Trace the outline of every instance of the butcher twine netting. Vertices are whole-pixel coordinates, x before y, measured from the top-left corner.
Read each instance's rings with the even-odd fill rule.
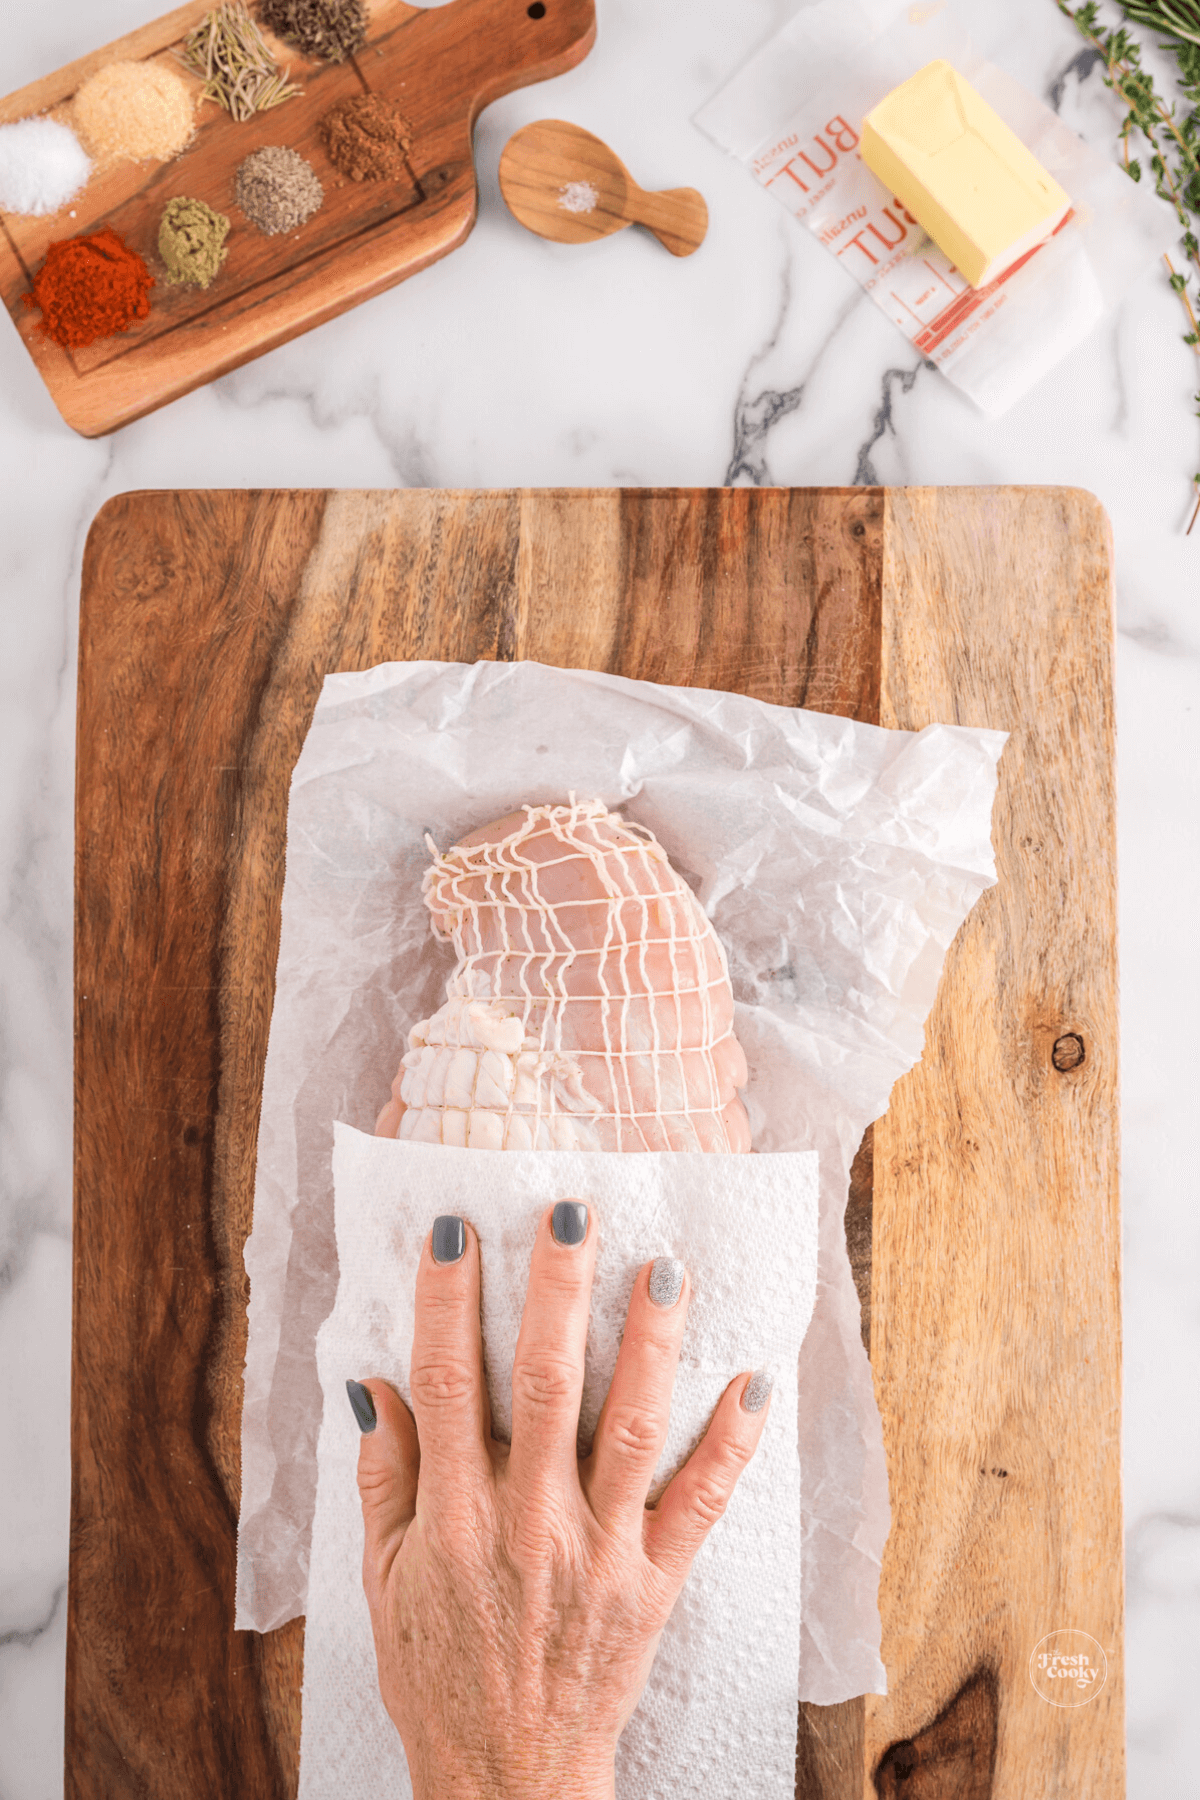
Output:
[[[524,806],[522,819],[491,841],[468,841],[441,854],[427,837],[433,860],[422,890],[436,936],[451,940],[457,956],[443,1007],[411,1028],[407,1052],[376,1130],[384,1135],[482,1149],[742,1151],[750,1148],[748,1120],[735,1090],[747,1080],[746,1061],[733,1029],[733,1002],[725,953],[710,921],[652,833],[595,801],[580,804],[572,794],[570,805]]]

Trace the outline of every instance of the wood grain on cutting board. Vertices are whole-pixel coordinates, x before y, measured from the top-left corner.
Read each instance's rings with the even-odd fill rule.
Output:
[[[874,1791],[916,1800],[997,1795],[1030,1800],[1124,1793],[1123,1544],[1120,1492],[1120,1285],[1111,556],[1107,523],[1097,501],[1073,490],[997,490],[965,512],[951,490],[890,493],[884,535],[882,725],[909,728],[935,721],[1009,729],[994,818],[998,883],[971,912],[947,961],[919,1065],[895,1087],[887,1116],[875,1126],[871,1354],[892,1483],[893,1519],[880,1588],[889,1697],[866,1699],[866,1767],[885,1762]],[[1085,1706],[1052,1706],[1035,1691],[1027,1667],[1039,1640],[1064,1628],[1088,1632],[1109,1659],[1106,1685]],[[963,1719],[941,1722],[942,1771],[922,1766],[921,1732],[964,1690]]]
[[[1107,666],[1108,538],[1094,501],[1059,489],[882,494],[874,490],[578,490],[565,492],[125,495],[94,524],[85,559],[79,679],[76,913],[76,1276],[72,1428],[74,1471],[67,1700],[68,1795],[294,1795],[304,1628],[298,1622],[268,1636],[231,1632],[245,1295],[241,1250],[250,1225],[255,1137],[277,943],[288,781],[325,672],[396,658],[522,658],[727,689],[876,722],[919,724],[937,716],[1032,730],[1019,766],[1043,813],[1040,853],[1000,843],[1002,878],[1020,889],[976,910],[952,952],[925,1059],[877,1130],[871,1337],[896,1516],[881,1593],[891,1698],[802,1711],[798,1791],[810,1797],[1093,1794],[1105,1800],[1122,1792],[1115,1250],[1077,1237],[1079,1170],[1095,1170],[1087,1215],[1115,1230],[1111,1129],[1093,1110],[1111,1090],[1113,974],[1102,903],[1075,949],[1062,917],[1073,858],[1086,857],[1102,890],[1111,879]],[[1028,1703],[1022,1657],[1047,1630],[1090,1629],[1114,1654],[1106,1693],[1077,1714]],[[1040,1360],[1048,1293],[1061,1263],[1074,1321],[1086,1295],[1098,1354],[1078,1368]],[[1065,1092],[1020,1058],[1062,1019],[1088,1050]],[[1047,704],[1054,694],[1073,758],[1066,768]],[[870,1216],[869,1173],[857,1183],[858,1238]],[[1070,1493],[1084,1479],[1098,1502],[1087,1516]],[[1010,1293],[1012,1268],[1029,1287],[1029,1310]],[[969,1010],[942,1025],[948,991]],[[1035,888],[1019,858],[1037,854]]]

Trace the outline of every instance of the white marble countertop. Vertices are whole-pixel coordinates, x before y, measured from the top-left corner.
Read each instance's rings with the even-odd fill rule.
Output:
[[[1185,541],[1190,476],[1200,463],[1196,360],[1182,342],[1178,302],[1154,269],[1071,356],[999,422],[984,419],[917,355],[820,247],[689,122],[696,109],[792,10],[792,0],[599,0],[599,43],[580,69],[493,105],[477,129],[480,221],[464,248],[412,281],[107,440],[86,443],[64,427],[14,332],[0,330],[0,1305],[0,1796],[44,1800],[61,1793],[69,1464],[72,828],[75,655],[80,557],[89,522],[110,495],[138,487],[632,484],[1059,483],[1095,491],[1113,519],[1117,558],[1124,1184],[1129,1793],[1137,1800],[1192,1800],[1195,1610],[1200,1580],[1200,1432],[1196,1432],[1198,1219],[1192,1113],[1200,1075],[1195,899],[1200,883],[1200,529]],[[708,196],[712,229],[700,253],[681,263],[636,229],[576,251],[529,237],[504,210],[495,180],[500,149],[516,126],[545,115],[571,118],[610,141],[645,186],[696,185]],[[1008,68],[1097,144],[1112,147],[1117,110],[1085,48],[1050,0],[1009,0]],[[55,0],[6,12],[4,89],[18,87],[154,16],[146,0]]]

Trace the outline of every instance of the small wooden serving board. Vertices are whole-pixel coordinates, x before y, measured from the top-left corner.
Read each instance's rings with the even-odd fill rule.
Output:
[[[251,1220],[256,1132],[276,962],[289,780],[325,673],[395,659],[536,660],[729,690],[903,729],[938,721],[1008,729],[993,826],[1000,883],[977,904],[951,948],[920,1064],[899,1085],[858,1159],[846,1223],[887,1447],[893,1521],[879,1588],[888,1695],[800,1709],[797,1791],[805,1800],[1119,1800],[1124,1791],[1111,545],[1101,507],[1073,489],[723,490],[137,494],[111,500],[93,523],[84,559],[77,729],[75,1270],[66,1760],[68,1800],[289,1800],[296,1794],[303,1621],[266,1636],[232,1631],[246,1289],[242,1251]],[[1107,1679],[1085,1706],[1053,1706],[1032,1687],[1029,1660],[1047,1634],[1086,1631],[1107,1656]]]
[[[341,65],[309,60],[264,32],[270,47],[304,92],[241,123],[211,101],[200,105],[194,141],[169,163],[122,162],[97,170],[81,194],[49,219],[0,214],[0,295],[65,421],[86,436],[102,436],[387,289],[458,247],[474,225],[478,198],[471,145],[475,120],[482,107],[512,89],[562,73],[585,57],[595,37],[594,0],[557,0],[539,11],[524,0],[459,0],[434,8],[416,8],[398,0],[369,0],[370,26],[364,49]],[[81,349],[63,350],[40,330],[40,313],[24,305],[49,244],[108,223],[145,259],[155,277],[150,316],[122,333]],[[340,175],[329,160],[318,129],[322,116],[338,102],[371,91],[398,101],[413,129],[406,172],[400,180],[355,182]],[[173,53],[210,8],[208,0],[191,3],[0,101],[0,124],[48,111],[59,117],[87,76],[114,60],[157,61],[175,71],[197,95],[202,84],[183,69]],[[235,206],[235,174],[245,157],[264,145],[285,145],[311,161],[326,191],[322,208],[297,232],[266,237]],[[157,253],[158,224],[167,201],[179,194],[203,200],[232,219],[226,261],[208,289],[168,283]]]

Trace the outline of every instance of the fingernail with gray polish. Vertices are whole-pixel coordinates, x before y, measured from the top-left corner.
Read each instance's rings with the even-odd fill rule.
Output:
[[[561,1201],[555,1204],[552,1214],[552,1233],[556,1242],[565,1246],[574,1247],[581,1243],[586,1235],[588,1223],[588,1207],[583,1203],[571,1201]]]
[[[742,1409],[749,1413],[756,1413],[762,1410],[769,1398],[773,1387],[773,1379],[765,1369],[759,1369],[752,1374],[743,1392],[741,1403]]]
[[[363,1435],[374,1432],[377,1422],[377,1417],[373,1398],[369,1390],[360,1382],[353,1380],[347,1380],[346,1389],[355,1419]]]
[[[681,1261],[668,1257],[657,1257],[651,1267],[648,1286],[650,1299],[657,1307],[670,1308],[676,1303],[681,1293],[685,1270]]]
[[[433,1259],[437,1264],[449,1264],[460,1260],[465,1250],[465,1224],[461,1217],[453,1215],[443,1215],[436,1218],[432,1230],[431,1246]]]

